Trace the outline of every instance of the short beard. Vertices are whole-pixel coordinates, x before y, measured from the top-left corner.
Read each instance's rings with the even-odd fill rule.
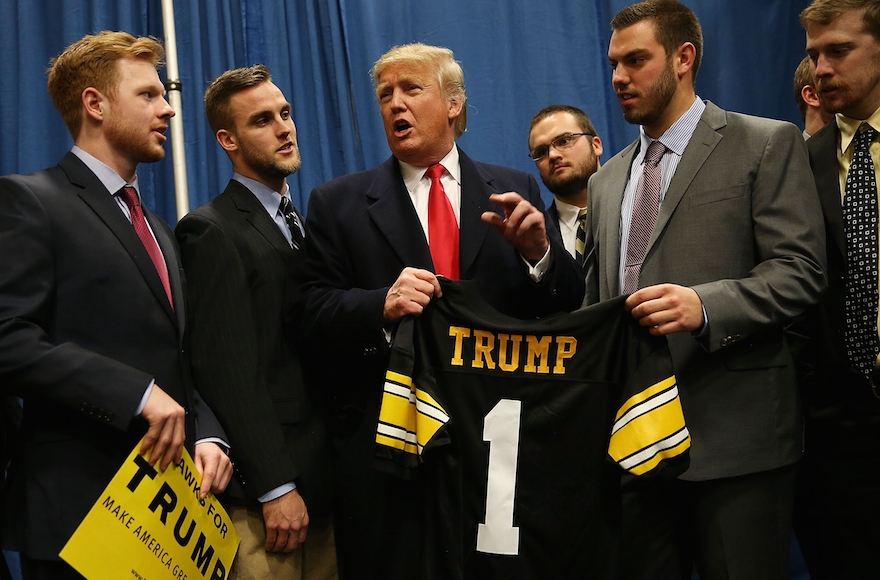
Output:
[[[553,180],[552,175],[549,180],[541,178],[545,185],[555,196],[565,199],[575,197],[581,193],[587,186],[587,182],[592,175],[598,170],[598,158],[591,149],[591,157],[578,167],[572,167],[577,170],[563,180]]]
[[[645,110],[627,109],[623,107],[623,114],[626,121],[630,123],[645,126],[649,126],[658,120],[672,101],[677,88],[675,75],[670,60],[658,80],[642,94],[643,101],[649,108]]]
[[[299,170],[301,166],[301,157],[298,148],[294,144],[296,155],[287,163],[279,163],[274,157],[248,147],[241,146],[242,159],[256,174],[265,177],[274,179],[285,178]]]

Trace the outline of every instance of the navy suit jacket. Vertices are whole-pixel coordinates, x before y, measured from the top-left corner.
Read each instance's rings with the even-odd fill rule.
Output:
[[[150,257],[117,203],[95,175],[71,152],[54,167],[27,176],[16,175],[0,178],[0,384],[25,400],[22,426],[23,456],[13,482],[12,507],[15,547],[36,559],[53,559],[146,430],[146,421],[133,417],[151,379],[187,409],[187,442],[191,452],[194,439],[226,435],[193,390],[184,339],[184,282],[177,247],[170,228],[152,212],[144,210],[167,263],[175,308],[171,307]]]
[[[434,271],[427,240],[401,176],[399,162],[393,157],[374,169],[341,177],[315,188],[310,197],[307,224],[307,253],[309,278],[300,305],[305,336],[327,365],[326,370],[339,379],[332,387],[337,409],[350,405],[361,411],[377,409],[389,351],[383,328],[383,306],[386,293],[406,266]],[[554,264],[539,284],[531,280],[519,252],[479,217],[486,211],[499,211],[499,207],[488,200],[489,194],[515,191],[542,211],[544,207],[535,178],[525,173],[498,166],[474,162],[460,150],[461,183],[460,228],[460,278],[476,280],[485,299],[498,310],[514,317],[527,318],[576,309],[582,304],[583,274],[561,244],[556,227],[547,219]]]

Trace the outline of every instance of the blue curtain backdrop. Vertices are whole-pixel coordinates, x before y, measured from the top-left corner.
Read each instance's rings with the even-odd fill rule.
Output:
[[[591,116],[605,143],[605,160],[636,136],[636,129],[624,121],[612,92],[606,55],[612,15],[629,2],[618,0],[520,2],[497,0],[223,0],[176,0],[175,9],[191,208],[199,206],[221,192],[231,174],[231,166],[208,129],[202,109],[202,94],[210,80],[225,70],[260,62],[266,64],[292,104],[304,166],[290,181],[295,202],[305,211],[309,192],[315,186],[334,177],[374,166],[389,156],[369,74],[373,62],[392,45],[418,41],[450,47],[464,68],[469,99],[469,130],[458,142],[475,159],[514,167],[537,174],[527,154],[527,126],[533,114],[547,104],[564,103],[579,106]],[[0,174],[29,172],[54,164],[73,143],[45,90],[48,59],[85,34],[110,28],[163,38],[160,0],[0,0]],[[800,122],[791,89],[792,73],[804,53],[804,34],[797,19],[808,0],[686,0],[701,19],[706,40],[704,61],[697,82],[697,93],[727,109]],[[172,223],[176,220],[170,147],[168,157],[158,164],[140,166],[139,175],[147,203]]]

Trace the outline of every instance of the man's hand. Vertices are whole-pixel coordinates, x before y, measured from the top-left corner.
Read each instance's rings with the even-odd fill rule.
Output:
[[[442,293],[436,275],[429,271],[415,268],[407,267],[402,272],[386,294],[384,305],[383,316],[386,323],[395,323],[407,315],[419,315],[434,296],[440,297]]]
[[[494,227],[505,240],[514,245],[520,254],[527,260],[535,262],[543,258],[549,247],[549,242],[543,213],[515,192],[508,192],[501,194],[492,194],[488,199],[502,206],[505,215],[504,219],[495,212],[485,212],[481,215],[481,219]]]
[[[277,498],[262,504],[262,509],[266,535],[266,541],[265,548],[267,552],[291,552],[306,540],[309,522],[309,518],[305,504],[298,491],[295,489]]]
[[[141,416],[147,420],[149,427],[141,446],[140,452],[143,456],[150,449],[149,465],[154,466],[161,457],[160,468],[163,472],[171,462],[178,463],[182,456],[183,447],[185,440],[185,411],[178,403],[154,383],[153,387],[142,412]]]
[[[231,478],[233,471],[232,464],[228,456],[219,445],[213,442],[207,441],[202,443],[196,444],[194,461],[196,467],[202,478],[200,490],[200,498],[204,499],[209,492],[220,493],[225,490]]]
[[[625,302],[625,308],[630,311],[634,318],[638,319],[640,324],[647,327],[652,335],[664,335],[680,332],[692,332],[700,330],[704,324],[702,303],[697,293],[691,288],[670,284],[662,284],[641,289],[629,296]]]

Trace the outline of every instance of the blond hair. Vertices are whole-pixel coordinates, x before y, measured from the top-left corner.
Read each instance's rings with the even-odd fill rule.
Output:
[[[395,46],[379,58],[373,66],[372,75],[374,82],[374,88],[378,89],[378,80],[385,68],[391,65],[414,65],[432,67],[436,70],[442,95],[448,101],[462,103],[461,112],[455,123],[455,138],[460,137],[466,129],[467,119],[467,99],[464,82],[464,74],[460,65],[454,58],[454,54],[450,49],[418,43]]]

